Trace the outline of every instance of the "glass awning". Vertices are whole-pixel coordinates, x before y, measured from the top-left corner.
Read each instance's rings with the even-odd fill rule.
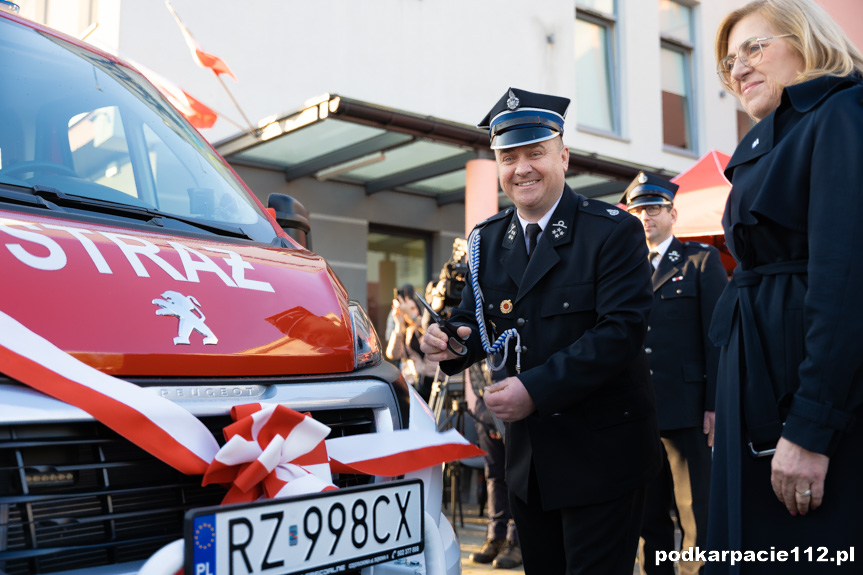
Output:
[[[309,176],[320,181],[330,180],[362,186],[368,195],[386,190],[436,197],[439,204],[464,202],[466,163],[474,158],[493,158],[486,133],[471,126],[392,109],[342,97],[326,94],[309,101],[299,112],[263,121],[255,133],[242,134],[219,143],[215,147],[230,163],[283,171],[288,182]],[[572,188],[586,196],[616,201],[640,169],[663,175],[660,171],[570,150],[570,167],[566,180]],[[501,193],[501,205],[509,202]]]

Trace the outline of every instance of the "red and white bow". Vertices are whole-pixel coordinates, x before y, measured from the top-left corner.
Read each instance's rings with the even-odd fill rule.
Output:
[[[224,429],[226,443],[215,456],[204,475],[203,484],[226,484],[231,486],[222,504],[254,501],[263,498],[274,498],[336,489],[332,482],[325,440],[331,428],[307,416],[278,404],[249,404],[232,408],[231,415],[235,422]]]

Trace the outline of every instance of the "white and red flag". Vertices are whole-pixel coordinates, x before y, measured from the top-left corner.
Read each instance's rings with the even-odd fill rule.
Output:
[[[197,43],[174,9],[169,0],[166,0],[166,6],[171,13],[180,29],[195,61],[202,67],[211,69],[217,75],[226,74],[237,82],[237,78],[222,59],[201,49],[200,45]]]

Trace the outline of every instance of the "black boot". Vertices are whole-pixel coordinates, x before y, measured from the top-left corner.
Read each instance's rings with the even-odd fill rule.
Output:
[[[472,553],[469,558],[473,563],[486,564],[490,563],[495,559],[502,548],[506,540],[503,538],[499,538],[495,539],[489,538],[483,544],[479,552]]]
[[[507,539],[502,548],[494,559],[493,563],[493,567],[498,568],[511,569],[520,566],[522,563],[522,556],[519,544],[511,540]]]

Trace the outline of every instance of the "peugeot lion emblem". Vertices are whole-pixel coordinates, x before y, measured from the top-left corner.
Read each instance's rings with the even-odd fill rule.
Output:
[[[174,316],[179,319],[178,336],[172,340],[175,345],[182,344],[186,345],[190,344],[190,336],[193,330],[203,335],[203,345],[214,345],[218,343],[218,339],[211,329],[205,324],[205,317],[200,307],[200,303],[192,296],[186,296],[175,291],[167,291],[161,294],[162,299],[153,299],[152,303],[160,306],[155,313],[160,316]]]

